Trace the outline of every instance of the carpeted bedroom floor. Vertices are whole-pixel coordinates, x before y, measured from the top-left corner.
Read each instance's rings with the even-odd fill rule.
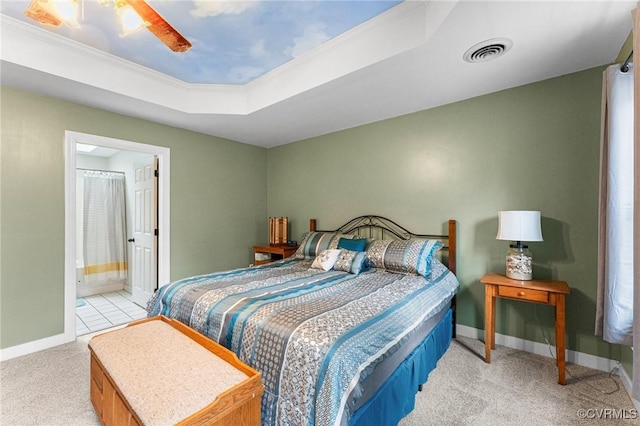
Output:
[[[481,341],[465,338],[454,340],[421,392],[416,396],[416,408],[400,424],[404,426],[449,425],[595,425],[640,424],[640,417],[636,419],[633,404],[618,378],[602,372],[568,364],[567,386],[557,385],[557,372],[553,359],[498,346],[489,365],[483,361],[484,346]],[[44,426],[65,425],[91,426],[100,425],[89,400],[89,355],[87,343],[91,335],[81,337],[75,342],[0,363],[0,424],[14,426],[29,425]],[[609,412],[609,419],[597,418],[598,414],[606,416]],[[581,419],[585,412],[591,418]],[[617,416],[628,417],[624,419],[610,418]]]

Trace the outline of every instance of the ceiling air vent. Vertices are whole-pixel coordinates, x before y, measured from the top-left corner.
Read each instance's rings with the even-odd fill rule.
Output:
[[[505,38],[496,38],[484,41],[473,46],[464,53],[463,58],[466,62],[474,63],[485,62],[496,59],[506,53],[512,46],[512,41]]]

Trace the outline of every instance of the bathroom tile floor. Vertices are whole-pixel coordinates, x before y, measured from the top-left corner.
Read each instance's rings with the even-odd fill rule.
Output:
[[[133,302],[131,299],[131,293],[124,291],[113,292],[79,298],[85,302],[84,305],[76,307],[76,333],[78,336],[125,324],[135,320],[141,319],[146,317],[146,310]]]

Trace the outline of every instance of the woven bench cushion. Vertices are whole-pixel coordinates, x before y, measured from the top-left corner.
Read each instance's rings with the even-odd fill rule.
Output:
[[[238,370],[171,326],[161,321],[151,321],[96,336],[90,340],[90,346],[133,410],[145,425],[172,425],[206,407],[221,393],[247,379],[248,375]]]

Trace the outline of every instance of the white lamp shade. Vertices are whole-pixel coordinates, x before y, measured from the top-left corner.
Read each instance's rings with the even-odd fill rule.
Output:
[[[543,241],[541,229],[540,211],[499,211],[499,224],[496,239],[502,240],[519,241]]]

